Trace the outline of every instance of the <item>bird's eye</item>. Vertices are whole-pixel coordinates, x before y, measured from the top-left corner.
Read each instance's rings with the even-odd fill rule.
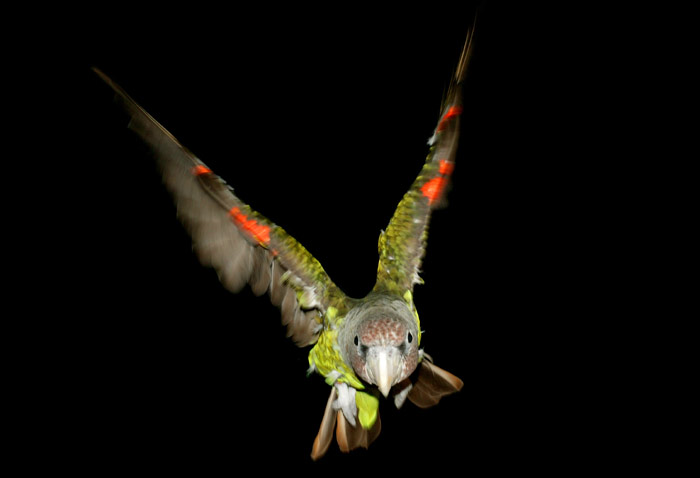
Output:
[[[354,342],[355,346],[358,346],[359,344],[359,336],[356,335],[354,338]]]
[[[409,331],[407,335],[407,340],[409,344],[412,343],[413,339],[413,336]]]

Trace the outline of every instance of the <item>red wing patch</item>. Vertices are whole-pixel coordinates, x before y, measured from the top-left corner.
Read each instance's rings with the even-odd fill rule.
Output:
[[[441,159],[439,163],[440,163],[439,172],[442,175],[447,175],[447,176],[451,175],[454,169],[454,163],[446,160],[445,159]]]
[[[428,198],[430,206],[441,197],[442,193],[448,182],[448,178],[452,173],[454,169],[454,163],[441,158],[439,162],[439,176],[433,178],[426,182],[421,188],[423,195]]]
[[[234,207],[229,212],[235,223],[257,241],[262,244],[267,246],[270,242],[270,227],[259,223],[254,219],[249,219],[246,215],[241,212],[239,207]]]
[[[435,201],[439,199],[444,188],[446,186],[447,180],[444,176],[438,176],[426,182],[421,188],[423,195],[429,199],[429,204],[432,205]]]
[[[211,169],[205,166],[200,164],[201,165],[197,165],[192,168],[192,174],[196,176],[200,176],[200,175],[212,173]]]
[[[463,108],[459,106],[451,106],[441,120],[438,126],[437,131],[441,131],[445,129],[447,122],[451,119],[458,116],[463,112]]]

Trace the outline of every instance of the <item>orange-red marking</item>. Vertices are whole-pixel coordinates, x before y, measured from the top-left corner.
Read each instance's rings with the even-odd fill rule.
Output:
[[[464,109],[460,106],[452,106],[445,115],[445,119],[447,119],[460,115]]]
[[[442,176],[438,176],[426,182],[421,188],[423,195],[428,198],[431,205],[440,197],[443,190],[447,183],[447,179]]]
[[[196,176],[200,176],[200,175],[212,173],[211,169],[203,165],[197,165],[192,168],[192,174]]]
[[[440,161],[439,172],[441,175],[451,175],[454,169],[454,163],[446,160],[445,159],[441,159]]]
[[[270,227],[265,225],[259,224],[255,219],[248,219],[246,215],[241,212],[239,207],[234,207],[228,212],[239,227],[248,233],[259,242],[266,245],[270,243]]]
[[[439,199],[444,189],[448,182],[448,176],[454,171],[454,163],[441,158],[439,162],[439,176],[435,177],[424,183],[421,189],[423,195],[429,199],[429,204],[432,205],[435,201]]]
[[[444,130],[446,126],[448,120],[460,115],[464,109],[460,106],[451,106],[445,114],[441,120],[438,126],[437,130],[440,131]]]

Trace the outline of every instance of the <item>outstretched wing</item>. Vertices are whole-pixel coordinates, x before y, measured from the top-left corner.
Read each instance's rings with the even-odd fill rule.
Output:
[[[194,250],[203,265],[214,267],[223,286],[233,292],[238,292],[247,282],[256,296],[268,292],[273,304],[281,308],[283,324],[287,326],[289,336],[301,347],[316,342],[322,328],[323,318],[328,307],[342,304],[345,296],[332,282],[317,260],[302,246],[282,229],[253,210],[236,196],[231,188],[134,101],[121,88],[96,67],[95,71],[116,93],[116,98],[130,116],[129,128],[136,132],[152,149],[162,173],[164,183],[172,195],[177,208],[178,217],[192,237]]]
[[[399,204],[386,230],[379,237],[379,252],[380,256],[375,291],[387,291],[403,294],[407,291],[412,291],[413,285],[422,281],[418,275],[427,237],[427,228],[431,211],[443,204],[444,197],[454,165],[459,133],[459,118],[462,112],[461,85],[464,79],[467,65],[472,50],[473,26],[468,35],[455,74],[444,102],[440,118],[433,135],[429,140],[430,150],[425,163],[414,183]]]

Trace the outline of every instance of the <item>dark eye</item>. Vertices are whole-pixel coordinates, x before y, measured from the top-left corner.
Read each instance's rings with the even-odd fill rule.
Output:
[[[356,335],[354,338],[354,342],[355,346],[358,346],[359,344],[359,337]]]
[[[413,335],[409,332],[408,331],[407,340],[409,344],[412,343],[413,339]]]

